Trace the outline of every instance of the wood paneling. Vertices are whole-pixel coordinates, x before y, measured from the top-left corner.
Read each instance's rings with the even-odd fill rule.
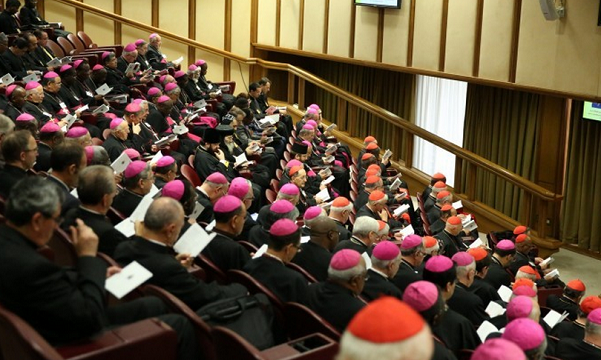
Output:
[[[469,31],[476,28],[476,21],[478,4],[479,0],[453,0],[449,2],[446,39],[446,47],[445,66],[444,71],[450,73],[471,76],[473,69],[473,56],[474,52],[476,35],[475,31]]]
[[[415,24],[413,50],[413,66],[419,68],[434,70],[439,70],[441,34],[442,10],[443,0],[431,0],[427,1],[415,1]]]
[[[520,24],[522,5],[522,0],[514,0],[514,8],[512,20],[511,45],[510,50],[509,71],[509,75],[508,82],[514,83],[516,79],[518,50],[519,42]]]
[[[114,44],[118,44],[122,43],[122,24],[117,22],[114,22]],[[122,14],[122,0],[115,0],[113,1],[114,13],[120,15]]]
[[[481,43],[479,76],[482,78],[503,81],[507,81],[509,74],[509,57],[511,42],[511,27],[513,15],[513,1],[503,0],[484,0],[482,39]],[[507,5],[511,2],[511,6]]]
[[[304,6],[302,48],[303,50],[317,52],[323,52],[324,43],[325,21],[325,1],[321,0],[317,1],[313,0],[304,1]]]
[[[385,10],[385,14],[383,28],[382,62],[392,64],[403,66],[407,65],[407,58],[409,31],[410,9],[410,0],[403,2],[403,7],[399,10],[393,9]]]
[[[257,34],[257,42],[271,45],[275,45],[276,33],[275,29],[276,27],[276,0],[258,0],[258,11]]]
[[[280,28],[280,46],[287,48],[298,49],[299,42],[300,0],[286,0],[282,2]]]
[[[45,2],[45,14],[44,16],[47,21],[54,22],[62,22],[66,29],[77,29],[76,20],[76,13],[75,9],[69,6],[51,0]]]
[[[474,41],[474,51],[472,71],[472,76],[476,77],[480,76],[479,75],[480,54],[482,35],[482,28],[483,12],[484,0],[477,0],[478,4],[477,3],[476,18],[475,30]]]
[[[114,43],[114,22],[98,16],[84,13],[83,16],[83,29],[96,43]],[[114,12],[114,2],[105,0],[85,0],[84,3],[109,11]]]
[[[188,9],[188,0],[159,0],[159,12],[162,16],[159,16],[159,27],[166,30],[182,36],[188,36],[188,16],[172,16],[175,10],[179,8],[181,13],[182,9]],[[163,40],[161,51],[167,56],[168,60],[174,60],[182,56],[186,59],[188,56],[188,47],[168,40]]]
[[[440,42],[439,61],[439,65],[438,70],[444,73],[445,69],[446,45],[447,39],[447,26],[449,6],[449,0],[443,0],[441,19],[440,34]]]
[[[382,62],[383,54],[383,36],[384,30],[385,14],[385,10],[383,9],[379,9],[378,14],[377,40],[376,49],[376,61],[378,62]]]
[[[354,58],[359,60],[376,61],[377,57],[378,15],[379,11],[378,9],[364,6],[356,6],[354,50]]]
[[[351,26],[354,26],[354,21],[352,24],[352,10],[354,7],[351,1],[331,1],[330,4],[328,17],[330,25],[328,28],[328,43],[327,54],[339,56],[350,56],[351,38],[355,32],[351,32]]]
[[[206,1],[198,2],[196,6],[196,40],[214,47],[221,48],[225,48],[226,2],[229,0],[212,0]],[[209,73],[206,77],[215,81],[224,80],[224,65],[222,57],[202,51],[196,49],[194,57],[204,59],[209,64]],[[215,31],[215,29],[224,29],[224,31]],[[196,0],[190,0],[192,3]],[[209,16],[206,14],[212,14]]]

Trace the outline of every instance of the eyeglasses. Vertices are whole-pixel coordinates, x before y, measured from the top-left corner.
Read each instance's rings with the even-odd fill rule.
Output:
[[[38,151],[38,147],[36,147],[32,149],[25,149],[24,152],[36,152]]]
[[[43,214],[43,215],[45,218],[53,220],[56,224],[60,226],[62,223],[64,219],[63,218],[59,213],[59,215],[55,217],[51,215],[47,215]]]
[[[292,244],[293,247],[297,249],[297,253],[302,251],[301,246],[300,248],[300,244]]]

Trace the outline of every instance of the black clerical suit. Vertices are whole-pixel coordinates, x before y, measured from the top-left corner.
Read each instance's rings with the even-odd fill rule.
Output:
[[[459,351],[462,349],[474,350],[481,342],[476,330],[468,319],[449,308],[448,308],[437,325],[432,327],[433,332],[446,346],[450,350],[457,356],[459,356]]]
[[[144,195],[137,194],[127,189],[123,189],[117,194],[113,200],[112,207],[126,217],[129,217],[140,203]]]
[[[48,25],[48,22],[47,22],[41,18],[37,9],[34,4],[33,8],[25,6],[21,6],[19,13],[19,19],[23,28],[31,25]]]
[[[202,252],[202,255],[204,255],[220,269],[224,272],[226,272],[231,269],[242,270],[244,267],[251,259],[249,252],[240,244],[233,239],[231,234],[230,234],[214,229],[215,236]]]
[[[501,264],[498,259],[493,256],[492,261],[486,276],[484,279],[486,281],[490,284],[496,289],[499,289],[502,285],[510,287],[512,280],[510,275]]]
[[[298,265],[308,272],[316,279],[319,281],[325,281],[328,275],[327,273],[332,254],[330,251],[318,244],[310,240],[302,244],[301,244],[300,250],[291,261]]]
[[[6,9],[0,13],[0,32],[7,34],[5,35],[15,34],[19,33],[19,25],[16,19],[16,14],[11,14]]]
[[[302,304],[306,304],[307,286],[307,280],[298,272],[286,267],[284,263],[279,259],[267,254],[247,262],[243,269],[247,273],[271,291],[279,299],[284,303],[289,302],[294,302]]]
[[[323,282],[312,284],[308,287],[307,302],[307,306],[314,311],[342,333],[356,313],[360,311],[366,304],[354,295],[352,291],[342,286],[330,281]]]
[[[199,202],[204,208],[197,218],[197,222],[203,222],[208,224],[214,220],[213,205],[209,198],[204,192],[197,189],[196,191],[198,195],[197,202]]]
[[[369,256],[371,256],[372,248],[370,247],[357,237],[352,236],[350,240],[340,241],[334,249],[333,254],[343,249],[351,249],[356,251],[361,254],[367,252]]]
[[[269,238],[269,230],[264,228],[264,227],[259,225],[250,229],[247,240],[258,248],[267,243],[267,239]]]
[[[160,50],[149,44],[148,46],[148,50],[145,56],[153,69],[158,70],[162,70],[167,68],[167,63],[163,63],[162,60],[164,59]]]
[[[48,181],[56,185],[59,190],[63,193],[64,199],[61,205],[61,215],[65,215],[69,210],[79,207],[80,203],[79,199],[71,194],[72,189],[69,188],[64,182],[50,174],[46,179]]]
[[[7,48],[1,56],[4,60],[5,64],[9,67],[9,71],[16,80],[21,80],[28,75],[26,67],[22,57],[16,55],[12,52],[11,48]],[[0,24],[2,24],[2,20],[0,20]]]
[[[204,181],[207,177],[213,173],[218,172],[222,173],[226,178],[230,181],[237,176],[233,166],[234,164],[231,162],[221,161],[216,157],[212,154],[207,151],[201,146],[199,146],[196,151],[194,163],[194,167],[201,181]]]
[[[125,141],[120,140],[112,134],[103,142],[102,146],[107,152],[111,161],[114,162],[127,148]]]
[[[13,186],[18,182],[23,179],[27,176],[27,172],[22,169],[9,164],[5,164],[4,168],[0,172],[0,196],[7,198]]]
[[[580,340],[584,338],[585,334],[585,325],[579,323],[575,321],[570,322],[566,321],[562,321],[554,326],[551,331],[550,335],[556,337],[560,339],[569,338]]]
[[[372,268],[367,271],[369,278],[365,282],[362,294],[363,298],[368,301],[372,301],[382,296],[391,296],[395,297],[400,300],[402,300],[402,291],[395,285],[390,280],[386,275],[378,271],[376,271]]]
[[[475,276],[474,281],[468,290],[476,295],[481,299],[483,304],[486,306],[492,301],[501,301],[500,296],[495,288],[488,282],[478,276]]]
[[[579,304],[568,298],[564,296],[560,297],[556,295],[549,295],[547,299],[546,306],[562,314],[564,311],[568,312],[568,320],[572,321],[576,320],[577,316],[577,312],[579,308]]]
[[[555,356],[563,360],[585,360],[601,359],[601,348],[588,343],[581,339],[579,340],[567,338],[560,340],[556,347]]]
[[[243,296],[247,291],[245,287],[239,284],[234,284],[226,286],[220,286],[216,282],[205,283],[189,273],[176,258],[171,249],[161,244],[151,242],[144,238],[137,236],[133,236],[130,241],[120,244],[115,251],[114,257],[117,262],[124,266],[135,260],[154,275],[146,282],[160,287],[171,293],[188,305],[191,309],[196,310],[212,302],[232,297]]]
[[[349,240],[352,236],[352,232],[343,224],[339,221],[335,219],[332,219],[335,221],[337,228],[338,233],[339,231],[339,241]]]
[[[392,281],[400,290],[404,291],[410,284],[418,281],[423,280],[422,275],[419,271],[415,269],[412,265],[403,259],[395,276]]]
[[[478,327],[484,320],[490,320],[489,316],[485,311],[485,306],[480,298],[469,290],[465,285],[458,281],[453,296],[447,301],[447,305],[453,310],[467,318],[474,326]]]
[[[468,246],[464,244],[461,238],[461,233],[455,236],[449,233],[445,229],[434,237],[439,240],[443,241],[444,245],[440,253],[450,258],[458,252],[467,250]]]

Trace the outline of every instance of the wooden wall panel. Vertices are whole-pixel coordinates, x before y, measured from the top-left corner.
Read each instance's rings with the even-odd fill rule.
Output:
[[[196,3],[196,40],[211,46],[222,49],[224,48],[225,31],[216,31],[216,29],[225,29],[225,0],[203,0]],[[223,57],[199,50],[196,50],[196,59],[201,58],[208,62],[209,68],[209,72],[206,77],[215,81],[223,80]]]
[[[188,36],[188,16],[173,16],[174,12],[178,11],[182,14],[187,14],[188,4],[188,0],[159,0],[159,22],[158,27],[167,31],[186,37]],[[183,64],[187,64],[188,46],[173,42],[163,38],[162,49],[163,54],[167,55],[167,60],[173,60],[183,56],[184,60]]]
[[[377,55],[378,18],[379,9],[363,6],[356,7],[355,30],[354,57],[355,59],[371,61],[376,61]]]
[[[235,95],[242,92],[247,92],[247,87],[249,83],[259,79],[249,79],[250,73],[249,66],[245,64],[240,64],[236,62],[231,62],[230,71],[231,75],[229,80],[236,81],[236,86]]]
[[[443,0],[430,0],[428,1],[416,1],[415,26],[413,56],[413,66],[419,68],[433,70],[438,70],[439,66],[441,27]]]
[[[257,39],[258,43],[269,45],[276,45],[276,0],[258,0],[258,14]]]
[[[232,27],[231,40],[232,52],[242,56],[250,57],[250,41],[251,25],[250,20],[251,6],[251,2],[247,0],[232,0]]]
[[[483,21],[479,77],[483,78],[504,81],[508,81],[511,39],[511,31],[513,11],[513,1],[503,0],[484,0]]]
[[[150,25],[152,21],[152,6],[141,6],[138,2],[134,1],[122,0],[122,16],[133,19]],[[122,42],[125,44],[129,43],[141,38],[147,41],[150,34],[144,31],[140,30],[124,25],[122,26]]]
[[[325,25],[324,21],[325,17],[325,0],[311,0],[305,1],[304,12],[303,39],[303,50],[322,53],[324,44],[324,37]]]
[[[75,33],[76,25],[75,13],[75,9],[69,6],[51,0],[47,0],[44,5],[45,9],[45,13],[44,17],[47,21],[52,22],[62,22],[66,29]]]
[[[409,23],[411,2],[412,0],[402,1],[402,6],[400,10],[392,9],[385,10],[382,58],[382,62],[402,66],[407,66],[407,51],[409,31]]]
[[[285,48],[298,49],[299,41],[299,32],[300,10],[300,0],[285,0],[281,2],[280,32],[280,46]]]
[[[349,53],[351,37],[350,30],[351,26],[353,3],[350,1],[336,1],[330,1],[329,16],[328,39],[328,46],[327,53],[331,55],[348,57]]]
[[[447,26],[447,35],[445,65],[445,72],[468,76],[472,75],[473,56],[475,45],[475,31],[478,0],[453,0],[449,2]]]
[[[83,22],[84,26],[84,31],[89,35],[91,39],[98,44],[110,44],[114,43],[114,22],[101,17],[84,12]],[[84,0],[85,3],[102,9],[107,11],[114,12],[113,1],[101,0]]]

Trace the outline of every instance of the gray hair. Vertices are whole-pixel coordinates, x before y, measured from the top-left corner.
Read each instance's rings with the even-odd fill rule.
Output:
[[[381,260],[377,258],[373,255],[371,257],[372,267],[378,269],[384,269],[386,268],[392,263],[401,261],[401,254],[399,253],[396,258],[389,260]]]
[[[360,261],[357,265],[349,269],[343,270],[339,270],[333,269],[330,265],[328,268],[328,279],[339,282],[348,282],[354,277],[362,275],[366,270],[365,263]]]
[[[93,156],[89,164],[90,165],[105,165],[110,166],[111,163],[110,158],[105,148],[101,146],[96,145],[92,145],[93,149]]]
[[[13,130],[15,125],[13,121],[8,117],[2,114],[0,114],[0,135],[8,134],[9,133]]]
[[[183,211],[183,207],[177,200],[167,197],[160,197],[152,202],[145,215],[144,220],[144,227],[152,231],[161,231],[166,226],[177,221]]]
[[[145,169],[135,176],[130,178],[123,177],[122,182],[124,187],[128,189],[131,189],[136,187],[138,183],[141,179],[147,179],[152,171],[151,167],[150,162],[148,162]]]
[[[178,86],[177,86],[171,90],[167,91],[165,91],[165,94],[170,95],[177,93],[181,93],[181,88]]]
[[[79,179],[77,187],[78,196],[82,204],[91,205],[96,205],[100,203],[105,195],[114,193],[117,191],[112,168],[102,165],[92,165],[81,170],[79,174]]]
[[[601,336],[601,325],[594,323],[588,320],[586,321],[585,332],[587,334],[596,335]]]
[[[356,219],[354,224],[353,231],[353,235],[361,237],[362,236],[367,236],[371,232],[377,233],[379,229],[379,225],[376,219],[366,216],[361,216]]]
[[[331,206],[330,209],[330,213],[334,212],[335,213],[341,213],[345,211],[352,211],[353,205],[354,204],[350,203],[347,206],[343,207],[339,207]]]
[[[466,277],[470,270],[476,270],[476,263],[474,260],[473,262],[465,266],[457,266],[456,269],[457,276],[458,278],[462,277]]]
[[[38,212],[42,214],[46,217],[52,217],[59,208],[63,200],[63,195],[55,184],[40,177],[27,177],[16,184],[11,190],[6,204],[5,217],[9,221],[17,226],[23,226],[30,222],[33,216]]]

